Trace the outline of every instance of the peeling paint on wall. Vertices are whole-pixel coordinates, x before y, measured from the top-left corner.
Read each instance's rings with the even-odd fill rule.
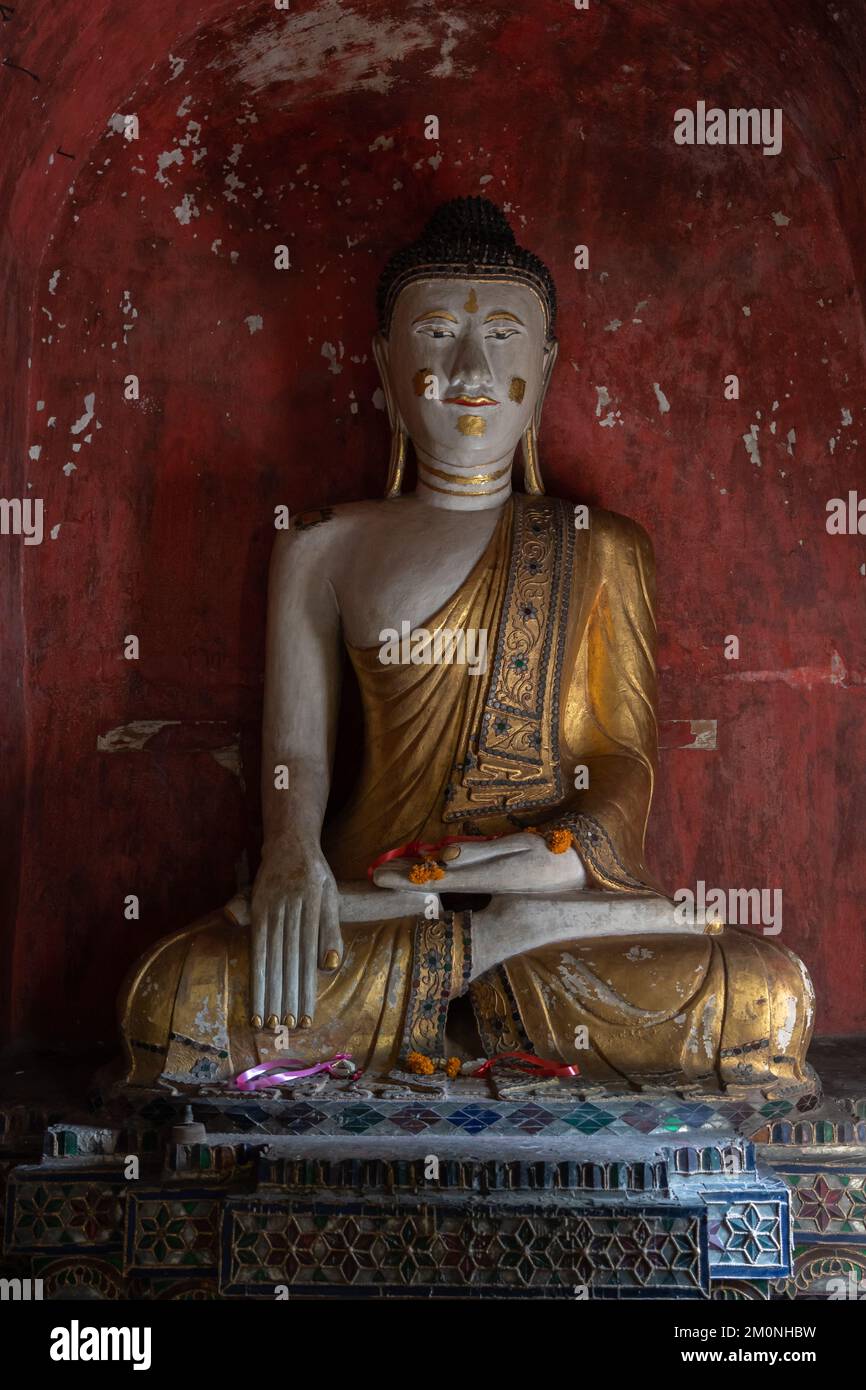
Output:
[[[87,428],[94,417],[95,405],[95,393],[91,392],[84,397],[84,412],[74,424],[70,428],[70,432],[74,435],[80,434]]]
[[[136,721],[117,727],[97,736],[96,746],[98,751],[113,753],[144,749],[153,736],[164,728],[181,724],[179,720],[160,720],[156,721]]]
[[[659,750],[688,749],[706,751],[715,751],[717,747],[718,723],[716,719],[662,720],[659,725]]]
[[[334,0],[322,0],[312,11],[278,17],[238,43],[232,56],[235,79],[257,93],[279,83],[302,87],[328,68],[332,72],[334,92],[371,91],[384,96],[396,81],[393,69],[417,51],[433,48],[437,41],[430,29],[437,27],[433,17],[422,21],[397,19],[383,11],[377,18]]]
[[[753,422],[748,433],[743,435],[742,439],[751,462],[758,467],[762,466],[758,442],[759,425]]]
[[[733,671],[725,675],[724,679],[751,684],[780,682],[793,688],[811,688],[823,684],[845,688],[866,683],[866,676],[860,673],[850,673],[839,652],[832,652],[829,666],[802,666],[779,670],[755,670]]]

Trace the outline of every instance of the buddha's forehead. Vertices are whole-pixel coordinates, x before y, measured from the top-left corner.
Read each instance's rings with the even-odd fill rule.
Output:
[[[391,333],[409,330],[422,315],[446,313],[461,323],[471,320],[480,324],[495,317],[499,313],[512,315],[535,336],[544,341],[546,320],[539,296],[533,288],[518,279],[477,277],[457,275],[413,280],[399,293],[392,316]]]

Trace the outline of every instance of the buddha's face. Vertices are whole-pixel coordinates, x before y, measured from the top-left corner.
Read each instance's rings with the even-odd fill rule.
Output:
[[[435,459],[469,469],[512,453],[542,400],[555,354],[555,343],[546,340],[544,311],[536,294],[527,285],[511,282],[456,278],[421,280],[410,283],[397,298],[387,341],[380,338],[375,346],[390,405],[418,450]]]

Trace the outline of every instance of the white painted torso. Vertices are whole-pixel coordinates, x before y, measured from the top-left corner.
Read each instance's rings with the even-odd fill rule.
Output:
[[[411,496],[385,501],[367,502],[342,506],[332,522],[323,525],[335,527],[328,549],[327,569],[341,617],[344,640],[354,647],[370,647],[380,642],[380,633],[387,628],[400,629],[401,622],[409,622],[414,629],[436,613],[462,584],[484,552],[501,517],[502,508],[473,511],[455,511],[428,505]]]

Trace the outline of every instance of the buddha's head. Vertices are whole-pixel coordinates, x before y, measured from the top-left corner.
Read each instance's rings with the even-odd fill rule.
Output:
[[[518,246],[503,212],[489,200],[471,197],[442,204],[429,221],[420,239],[392,257],[379,280],[379,330],[373,345],[384,387],[393,437],[387,496],[400,491],[407,436],[422,457],[470,474],[486,463],[510,460],[519,442],[523,444],[526,490],[542,492],[535,451],[535,436],[558,345],[552,334],[557,300],[550,272],[536,256]]]

